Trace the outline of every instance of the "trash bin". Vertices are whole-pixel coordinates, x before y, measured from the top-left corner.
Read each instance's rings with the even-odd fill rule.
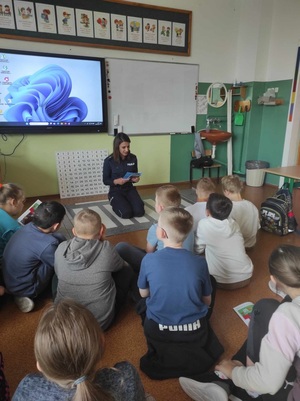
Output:
[[[248,160],[250,161],[246,161],[245,165],[246,169],[246,183],[248,186],[259,187],[263,185],[264,183],[265,173],[264,169],[269,167],[270,166],[269,162],[257,160]]]

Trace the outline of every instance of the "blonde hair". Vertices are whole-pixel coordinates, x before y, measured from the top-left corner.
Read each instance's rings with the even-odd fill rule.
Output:
[[[97,366],[102,357],[104,349],[104,336],[97,321],[90,311],[83,306],[70,299],[66,298],[48,308],[44,313],[40,321],[35,335],[34,346],[35,357],[43,374],[52,381],[65,388],[75,388],[75,393],[72,401],[107,401],[112,399],[98,384],[94,382]]]
[[[175,243],[182,243],[186,238],[191,231],[193,226],[193,218],[189,212],[182,208],[178,207],[168,207],[163,209],[159,216],[159,226],[166,232],[168,239]]]
[[[5,205],[9,199],[12,199],[17,200],[21,199],[24,194],[23,189],[17,185],[12,183],[8,183],[4,184],[0,184],[0,205]]]
[[[299,263],[300,259],[300,247],[285,244],[287,245],[279,245],[271,254],[269,260],[269,268],[270,274],[276,278],[282,283],[289,287],[296,288],[300,288],[300,267]]]
[[[102,225],[102,221],[100,215],[94,211],[90,209],[83,209],[83,210],[76,214],[74,218],[74,226],[76,233],[76,235],[89,236],[93,237],[99,234]]]
[[[172,206],[177,207],[181,206],[181,196],[179,191],[174,185],[168,184],[169,185],[164,185],[160,187],[156,190],[156,196],[159,204],[164,208]]]
[[[196,189],[197,197],[200,198],[208,198],[208,197],[210,194],[215,192],[216,188],[215,184],[213,182],[210,178],[204,177],[205,178],[201,178],[197,183]]]
[[[231,193],[241,193],[241,192],[243,189],[243,183],[237,175],[230,175],[222,177],[221,181],[223,192],[226,190],[227,191]]]

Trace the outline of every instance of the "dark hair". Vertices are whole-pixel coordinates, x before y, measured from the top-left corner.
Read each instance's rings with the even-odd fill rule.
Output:
[[[64,206],[58,202],[54,201],[47,201],[49,202],[44,202],[39,205],[35,211],[33,215],[32,222],[38,227],[43,229],[47,229],[57,223],[61,223],[64,217],[66,212]]]
[[[222,194],[215,193],[211,193],[208,198],[206,206],[206,209],[209,211],[211,216],[219,220],[225,220],[230,215],[232,208],[233,205],[231,200],[224,195]]]
[[[269,260],[269,270],[271,275],[272,275],[285,285],[295,288],[300,288],[300,247],[292,245],[279,245],[271,254]]]
[[[113,144],[113,157],[115,161],[120,161],[120,156],[119,147],[122,142],[126,142],[130,143],[131,141],[128,135],[122,132],[120,133],[119,133],[115,136]]]

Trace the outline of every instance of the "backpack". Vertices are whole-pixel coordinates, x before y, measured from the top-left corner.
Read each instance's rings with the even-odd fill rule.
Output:
[[[214,161],[211,156],[202,156],[199,158],[192,159],[191,164],[192,167],[197,168],[208,167],[213,165]]]
[[[297,224],[294,214],[292,210],[292,196],[287,186],[284,184],[272,197],[268,197],[261,205],[260,212],[260,220],[261,228],[266,231],[282,236],[287,234],[296,230]]]

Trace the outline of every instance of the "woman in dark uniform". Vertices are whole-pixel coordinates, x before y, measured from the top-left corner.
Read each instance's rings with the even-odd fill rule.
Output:
[[[135,155],[130,153],[130,138],[124,133],[119,133],[114,137],[113,149],[113,153],[104,160],[103,171],[103,183],[110,186],[108,197],[114,212],[122,218],[140,217],[144,215],[144,204],[133,184],[139,182],[139,176],[134,176],[128,179],[123,178],[127,172],[138,172],[137,159]]]

